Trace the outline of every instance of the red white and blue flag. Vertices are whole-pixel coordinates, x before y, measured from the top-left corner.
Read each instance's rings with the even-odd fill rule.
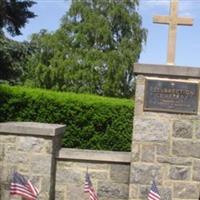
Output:
[[[86,173],[85,180],[84,191],[85,193],[89,193],[89,199],[92,200],[98,200],[97,194],[96,193],[93,187],[92,183],[90,179],[90,177],[87,171]]]
[[[148,195],[148,200],[160,200],[160,195],[158,189],[154,180],[153,181],[150,191]]]
[[[10,188],[10,194],[13,195],[18,195],[26,199],[27,200],[36,200],[39,193],[38,189],[28,180],[22,175],[17,172],[14,172],[12,176],[12,178]]]

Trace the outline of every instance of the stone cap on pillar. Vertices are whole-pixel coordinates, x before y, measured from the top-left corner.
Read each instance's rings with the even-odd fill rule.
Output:
[[[51,124],[44,123],[30,122],[6,122],[4,123],[0,123],[0,135],[3,134],[10,134],[23,135],[42,136],[54,137],[55,136],[64,133],[66,127],[65,125]]]
[[[140,64],[136,63],[135,65],[134,63],[134,74],[136,75],[143,74],[141,75],[154,76],[167,77],[184,78],[193,78],[200,79],[200,68],[194,67],[187,67],[179,66],[167,65],[149,64]]]

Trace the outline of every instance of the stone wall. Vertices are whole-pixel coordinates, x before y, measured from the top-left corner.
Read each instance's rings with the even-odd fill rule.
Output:
[[[61,125],[53,125],[47,124],[19,122],[20,123],[1,123],[0,126],[0,200],[4,200],[11,199],[9,195],[9,184],[11,179],[11,175],[15,170],[21,173],[31,179],[41,192],[38,199],[45,200],[53,200],[56,198],[54,196],[56,164],[56,158],[60,146],[60,142],[61,134],[64,132],[65,126]]]
[[[129,195],[129,200],[147,199],[147,195],[153,179],[155,179],[161,194],[161,199],[170,200],[199,199],[200,195],[200,111],[199,107],[197,115],[176,114],[157,112],[148,112],[143,110],[144,102],[145,79],[153,76],[154,78],[163,79],[185,81],[196,81],[200,84],[200,80],[196,78],[191,78],[192,74],[192,69],[183,69],[184,75],[186,77],[179,76],[175,66],[174,68],[167,66],[163,67],[164,75],[158,66],[158,70],[151,70],[151,66],[143,66],[135,71],[141,70],[137,77],[136,87],[135,104],[134,127],[134,131],[132,145],[132,156]],[[160,71],[161,75],[154,75]]]
[[[5,200],[9,199],[9,192],[8,188],[11,172],[17,170],[31,179],[41,192],[39,200],[80,200],[89,198],[83,193],[84,183],[84,179],[87,168],[90,174],[94,187],[98,194],[100,200],[141,200],[146,199],[153,179],[155,180],[161,195],[161,199],[170,200],[194,200],[200,199],[200,105],[197,114],[176,114],[164,112],[156,112],[144,111],[144,107],[145,79],[150,77],[155,79],[177,81],[194,81],[200,84],[200,69],[163,66],[140,66],[135,71],[137,76],[136,81],[134,128],[131,153],[124,152],[95,151],[71,149],[60,149],[60,140],[65,126],[34,123],[4,123],[0,124],[0,200]]]
[[[58,159],[57,165],[56,188],[56,200],[76,200],[89,199],[87,194],[83,193],[85,176],[87,169],[87,167],[94,187],[98,194],[99,200],[127,200],[128,198],[129,177],[130,173],[130,153],[126,152],[95,151],[89,150],[63,149],[61,149]]]
[[[15,199],[22,199],[19,197],[11,197],[9,194],[9,186],[12,172],[17,171],[30,179],[40,192],[39,199],[42,200],[77,200],[88,199],[88,195],[83,193],[85,175],[87,168],[91,177],[92,182],[100,200],[128,200],[128,193],[130,169],[130,152],[91,151],[89,150],[65,149],[66,148],[60,149],[60,140],[65,128],[63,125],[57,125],[36,123],[24,122],[18,122],[16,123],[0,123],[0,200]]]

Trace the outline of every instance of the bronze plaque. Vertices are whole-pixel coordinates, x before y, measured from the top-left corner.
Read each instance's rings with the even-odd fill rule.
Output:
[[[160,111],[167,112],[180,113],[197,114],[198,104],[198,84],[196,83],[186,82],[174,81],[160,80],[156,80],[146,79],[145,85],[145,89],[144,110],[147,111]]]

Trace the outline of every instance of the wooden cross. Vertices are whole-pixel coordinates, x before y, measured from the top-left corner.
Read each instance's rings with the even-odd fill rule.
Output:
[[[178,17],[177,14],[178,0],[171,0],[170,9],[170,16],[155,16],[153,17],[153,21],[154,23],[165,24],[169,24],[168,43],[167,60],[167,64],[171,65],[175,64],[176,39],[176,35],[177,25],[193,26],[193,19],[191,18],[182,17]]]

